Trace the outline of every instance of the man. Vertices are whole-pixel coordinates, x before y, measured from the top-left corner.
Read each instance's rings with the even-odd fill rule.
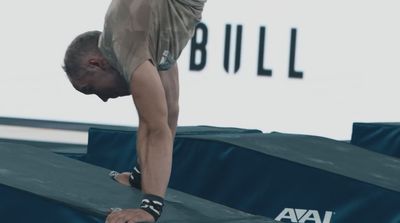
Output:
[[[64,69],[70,81],[75,89],[85,94],[95,94],[105,102],[109,99],[121,96],[132,95],[139,118],[139,126],[137,134],[137,144],[138,164],[132,173],[128,172],[113,175],[114,179],[123,184],[142,189],[144,197],[139,209],[126,209],[112,212],[107,218],[107,222],[112,223],[154,222],[160,217],[171,170],[173,138],[176,131],[179,109],[178,101],[179,95],[178,70],[176,62],[181,52],[194,33],[195,25],[200,21],[203,8],[206,0],[112,0],[106,15],[103,32],[93,31],[82,34],[75,38],[68,48],[64,60]]]

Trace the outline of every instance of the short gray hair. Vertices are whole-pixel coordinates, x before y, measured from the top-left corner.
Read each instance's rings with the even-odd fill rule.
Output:
[[[73,78],[78,76],[81,72],[82,68],[81,63],[85,56],[92,53],[95,54],[99,53],[98,44],[98,40],[101,33],[100,31],[88,31],[77,36],[71,43],[68,47],[65,54],[64,59],[64,64],[62,68],[66,72],[69,77]]]

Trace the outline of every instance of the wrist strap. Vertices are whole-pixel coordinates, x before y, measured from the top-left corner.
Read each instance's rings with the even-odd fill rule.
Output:
[[[131,186],[136,188],[140,190],[141,188],[141,174],[139,165],[137,165],[134,169],[129,177],[129,182]]]
[[[164,199],[161,197],[154,195],[149,194],[145,194],[143,197],[140,207],[142,209],[147,212],[154,217],[155,221],[159,220],[158,219],[161,215],[163,209],[164,203]]]

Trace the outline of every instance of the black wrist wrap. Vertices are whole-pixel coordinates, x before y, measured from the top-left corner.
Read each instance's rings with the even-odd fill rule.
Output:
[[[161,215],[164,204],[164,199],[158,196],[149,194],[145,194],[143,198],[141,203],[140,208],[152,215],[154,218],[156,222]]]
[[[141,174],[139,165],[137,165],[134,169],[129,178],[129,182],[131,186],[137,188],[137,189],[141,189]]]

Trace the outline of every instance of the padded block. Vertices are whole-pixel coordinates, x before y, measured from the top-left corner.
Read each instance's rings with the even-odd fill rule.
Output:
[[[118,184],[108,176],[109,170],[88,164],[49,152],[48,150],[16,144],[0,143],[0,184],[3,192],[10,189],[32,195],[43,200],[38,202],[47,204],[46,200],[77,210],[85,216],[89,216],[104,220],[110,209],[114,207],[127,208],[135,208],[141,201],[142,193],[135,189]],[[274,222],[266,218],[252,215],[220,205],[174,190],[168,190],[166,199],[166,206],[159,222],[226,222]],[[0,200],[0,207],[9,207],[6,200]],[[8,222],[3,217],[13,219],[2,211],[2,221]],[[33,222],[41,222],[41,219],[32,219]],[[30,202],[28,199],[20,202]],[[32,205],[39,204],[33,201]],[[22,194],[14,193],[18,195],[14,199]]]
[[[352,133],[351,144],[356,145],[369,150],[391,156],[395,157],[400,158],[400,123],[353,123],[353,129]]]
[[[250,213],[276,218],[284,222],[306,221],[307,212],[316,222],[333,222],[337,223],[358,222],[395,222],[400,219],[400,178],[400,160],[366,150],[350,144],[322,137],[276,133],[268,134],[248,134],[198,135],[177,136],[174,145],[173,168],[169,187]],[[121,144],[120,138],[131,137],[130,142],[136,141],[134,135],[125,136],[117,132],[99,131],[91,131],[88,149],[102,159],[97,160],[98,164],[122,171],[130,170],[136,161],[135,142],[128,146]],[[291,215],[297,211],[304,213],[304,217]]]

